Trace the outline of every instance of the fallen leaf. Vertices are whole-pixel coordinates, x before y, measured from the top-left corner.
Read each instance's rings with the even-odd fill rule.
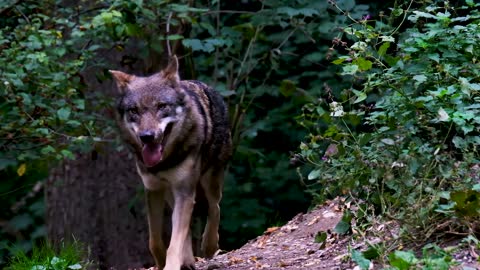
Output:
[[[307,225],[310,226],[316,223],[320,220],[320,216],[317,216],[311,220]]]
[[[228,259],[229,261],[229,265],[236,264],[244,262],[244,260],[240,258],[232,256],[233,257],[229,257]]]
[[[276,231],[281,227],[272,227],[268,228],[265,232],[265,234],[271,234],[271,233]]]
[[[286,225],[282,227],[282,231],[292,232],[293,231],[299,228],[298,227],[297,225]]]
[[[17,170],[17,174],[20,176],[24,175],[26,171],[26,164],[24,163],[22,164],[21,164]]]
[[[268,235],[264,235],[260,237],[260,238],[255,245],[258,248],[264,248],[268,239]]]

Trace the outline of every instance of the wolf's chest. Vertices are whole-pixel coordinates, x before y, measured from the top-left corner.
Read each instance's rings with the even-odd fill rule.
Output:
[[[193,183],[197,182],[195,178],[199,178],[199,172],[197,172],[194,160],[193,158],[187,158],[180,163],[173,167],[153,173],[147,171],[141,170],[137,163],[137,170],[139,174],[146,189],[151,190],[157,190],[167,185],[174,185],[183,182],[189,182]]]

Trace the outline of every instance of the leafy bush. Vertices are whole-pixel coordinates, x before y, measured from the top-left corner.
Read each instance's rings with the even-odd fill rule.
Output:
[[[73,151],[86,144],[91,144],[92,139],[96,136],[95,127],[96,117],[87,110],[85,102],[86,90],[81,74],[96,48],[88,46],[87,39],[78,39],[83,33],[66,9],[58,9],[57,13],[52,12],[48,7],[30,3],[15,5],[9,13],[10,17],[2,22],[0,33],[0,62],[4,64],[0,73],[0,112],[3,117],[0,135],[3,138],[0,145],[0,171],[9,166],[17,167],[19,177],[31,168],[26,164],[36,160],[74,158]]]
[[[480,46],[477,41],[480,34],[480,20],[479,5],[467,0],[467,5],[457,7],[449,6],[448,2],[426,7],[423,11],[407,9],[407,5],[393,9],[390,17],[380,13],[378,20],[354,20],[354,24],[342,30],[346,39],[335,38],[333,43],[339,54],[333,64],[338,65],[340,74],[350,84],[341,90],[325,86],[325,98],[304,107],[303,113],[299,121],[310,130],[308,141],[300,145],[301,153],[297,158],[304,160],[314,168],[307,175],[317,200],[344,194],[360,202],[375,206],[376,212],[398,220],[403,224],[412,237],[427,238],[437,231],[446,228],[433,225],[441,219],[449,220],[442,225],[453,229],[474,230],[479,214],[478,202],[480,186],[479,162],[480,124],[480,72],[479,66]],[[404,23],[394,27],[386,23],[395,21]]]

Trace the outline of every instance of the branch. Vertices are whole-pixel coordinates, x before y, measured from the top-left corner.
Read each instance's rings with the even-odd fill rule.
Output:
[[[169,57],[172,57],[172,55],[170,43],[168,39],[169,33],[170,35],[170,23],[173,12],[170,12],[167,18],[166,27],[166,40],[167,52]]]

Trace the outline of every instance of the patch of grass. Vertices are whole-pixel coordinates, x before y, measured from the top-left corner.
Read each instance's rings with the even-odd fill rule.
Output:
[[[31,254],[28,254],[23,251],[14,249],[12,253],[15,255],[11,258],[6,270],[58,270],[81,269],[86,269],[89,263],[84,260],[84,250],[81,244],[74,242],[75,243],[67,244],[63,243],[58,253],[53,246],[47,243],[42,244],[33,248]]]

